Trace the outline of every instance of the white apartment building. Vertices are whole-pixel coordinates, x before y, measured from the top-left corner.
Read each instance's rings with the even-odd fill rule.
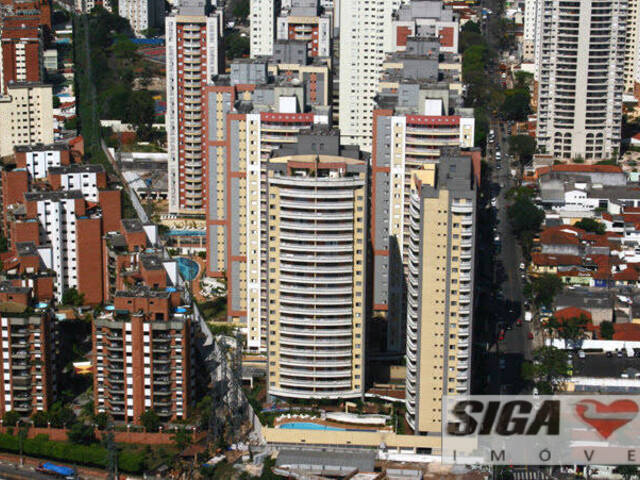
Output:
[[[69,154],[67,146],[62,144],[54,144],[52,145],[22,145],[15,148],[16,157],[20,159],[18,166],[26,169],[31,179],[38,180],[46,178],[51,167],[58,167],[69,163]]]
[[[259,56],[270,56],[273,52],[273,45],[276,32],[275,28],[276,8],[279,3],[277,0],[250,0],[250,55],[252,59]]]
[[[585,1],[550,0],[542,3],[538,12],[540,50],[536,53],[539,72],[537,136],[538,145],[557,158],[571,159],[580,156],[587,159],[610,158],[619,148],[621,128],[625,41],[627,37],[627,0]]]
[[[120,16],[129,20],[131,27],[137,36],[142,36],[145,31],[151,28],[155,28],[161,26],[164,16],[164,0],[120,0],[118,3],[118,12]]]
[[[624,88],[626,93],[635,93],[636,97],[640,98],[640,0],[629,0],[628,7],[627,33],[626,37],[625,54],[624,79]]]
[[[166,17],[166,41],[167,101],[166,124],[168,147],[168,170],[169,210],[173,213],[203,213],[207,189],[203,180],[204,156],[202,135],[204,101],[205,97],[203,89],[220,71],[220,64],[224,56],[220,50],[223,28],[222,10],[206,14],[205,2],[198,0],[183,0],[173,15]]]
[[[339,126],[343,144],[357,145],[364,151],[371,152],[372,116],[375,97],[385,55],[385,39],[391,35],[391,22],[392,14],[401,3],[397,1],[369,0],[345,0],[340,2],[340,41],[339,64]]]
[[[0,119],[2,119],[2,128],[0,128],[0,157],[11,155],[15,146],[41,143],[48,144],[53,143],[54,138],[53,125],[52,86],[48,85],[32,83],[14,83],[7,86],[7,94],[0,97]]]
[[[29,202],[34,202],[37,206],[37,217],[40,228],[40,234],[38,251],[46,267],[54,271],[56,275],[54,291],[57,300],[61,301],[63,293],[68,288],[78,288],[78,264],[76,226],[76,207],[78,199],[84,200],[80,191],[69,191],[67,192],[25,193],[25,199]]]
[[[530,62],[534,61],[537,41],[537,31],[538,9],[540,2],[539,0],[526,0],[525,5],[523,33],[523,60],[526,62]]]

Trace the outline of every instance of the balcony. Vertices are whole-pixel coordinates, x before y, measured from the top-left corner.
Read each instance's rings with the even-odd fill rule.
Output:
[[[325,371],[321,370],[303,369],[297,369],[281,368],[279,372],[281,376],[290,376],[308,378],[335,378],[346,377],[350,378],[352,374],[351,369],[337,370],[329,370]]]
[[[303,348],[299,349],[282,347],[279,350],[281,354],[294,356],[299,357],[350,357],[352,353],[352,349],[339,349],[317,350],[311,350],[307,348]]]
[[[281,335],[280,340],[281,345],[294,345],[319,348],[332,346],[343,347],[351,346],[353,341],[350,337],[346,339],[342,339],[306,338],[293,338],[282,336]]]
[[[458,213],[465,214],[472,213],[473,211],[473,204],[469,202],[469,203],[452,202],[451,209],[453,213]]]

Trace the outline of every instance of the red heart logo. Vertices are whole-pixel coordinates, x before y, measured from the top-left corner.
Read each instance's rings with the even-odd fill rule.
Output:
[[[576,404],[575,409],[577,414],[581,419],[584,422],[596,429],[601,436],[606,439],[615,431],[631,421],[635,418],[639,410],[637,405],[634,401],[628,400],[617,400],[608,405],[602,403],[596,400],[586,399],[588,400],[582,400]]]

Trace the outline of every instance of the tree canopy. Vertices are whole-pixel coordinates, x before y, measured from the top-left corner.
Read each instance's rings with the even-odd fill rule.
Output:
[[[600,324],[600,336],[603,340],[604,339],[612,340],[615,332],[613,323],[609,321],[602,321]]]
[[[557,294],[562,290],[563,286],[562,280],[557,275],[546,273],[532,279],[531,283],[526,286],[527,292],[531,294],[534,303],[538,306],[544,306],[550,308]]]
[[[559,319],[555,317],[551,317],[546,323],[545,327],[550,334],[556,333],[560,338],[574,342],[582,338],[586,330],[589,319],[583,314],[579,315],[581,316],[568,318]]]
[[[519,121],[525,121],[531,112],[530,105],[531,96],[528,88],[515,88],[517,89],[506,90],[504,93],[504,101],[500,110],[503,117],[508,120]]]
[[[509,137],[509,148],[511,153],[517,156],[521,164],[525,164],[529,162],[535,152],[536,146],[536,142],[535,138],[528,135],[513,135]]]
[[[557,391],[569,375],[570,372],[567,351],[550,346],[545,346],[537,349],[533,353],[533,362],[523,362],[521,372],[523,379],[534,383],[538,389],[540,394],[551,394]]]
[[[585,230],[585,231],[597,234],[603,234],[606,232],[606,228],[604,224],[594,219],[590,218],[584,218],[573,225],[576,227]]]
[[[142,414],[140,416],[140,421],[148,432],[157,432],[162,423],[159,416],[152,410],[147,410]]]

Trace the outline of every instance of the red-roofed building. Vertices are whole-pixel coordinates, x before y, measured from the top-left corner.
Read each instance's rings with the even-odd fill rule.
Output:
[[[590,321],[592,320],[592,316],[590,312],[586,310],[576,307],[568,307],[557,310],[554,314],[554,317],[559,320],[567,320],[573,318],[578,318],[584,316]]]

